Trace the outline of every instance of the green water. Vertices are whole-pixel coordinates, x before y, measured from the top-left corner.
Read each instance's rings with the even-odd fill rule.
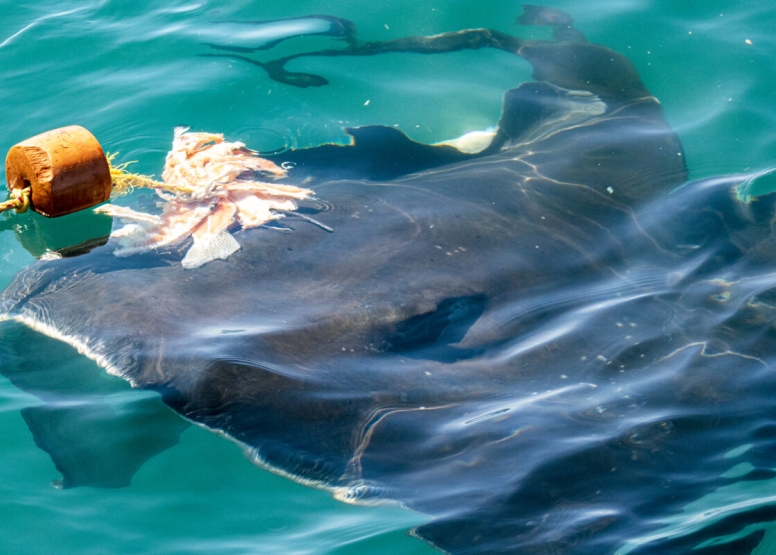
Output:
[[[397,126],[419,141],[438,141],[496,124],[504,91],[531,77],[528,64],[503,52],[483,51],[431,56],[391,54],[377,58],[301,59],[289,68],[324,75],[331,83],[323,89],[296,89],[273,82],[258,68],[235,60],[196,56],[210,52],[199,37],[216,22],[261,20],[327,13],[355,21],[361,37],[378,40],[484,26],[528,37],[545,37],[547,33],[514,25],[520,7],[514,1],[438,1],[396,0],[382,5],[363,1],[225,2],[118,2],[47,1],[24,5],[0,0],[0,67],[2,99],[0,153],[29,136],[63,125],[80,124],[93,131],[107,151],[120,151],[120,161],[137,160],[136,171],[159,174],[176,124],[217,132],[261,150],[342,139],[341,127],[379,123]],[[426,518],[395,507],[356,507],[336,502],[328,493],[303,487],[253,466],[234,443],[194,426],[184,432],[179,445],[155,457],[138,472],[130,488],[59,490],[50,484],[60,477],[48,456],[36,447],[19,410],[39,402],[0,378],[0,553],[385,553],[430,554],[436,551],[405,533]],[[759,0],[694,2],[614,0],[610,1],[546,3],[571,13],[591,41],[604,44],[628,56],[664,107],[668,119],[681,138],[692,178],[769,169],[776,158],[776,36],[776,9]],[[56,242],[80,226],[99,227],[93,216],[77,215],[59,220],[59,228],[33,214],[0,219],[0,288],[34,258],[16,239],[42,229]],[[308,38],[287,47],[321,48],[331,41]],[[119,395],[146,395],[119,385]]]

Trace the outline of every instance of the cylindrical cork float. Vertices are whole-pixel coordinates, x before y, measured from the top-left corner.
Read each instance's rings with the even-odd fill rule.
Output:
[[[44,216],[53,217],[65,215],[93,206],[110,199],[112,184],[108,162],[98,141],[88,130],[79,126],[69,126],[45,132],[14,145],[8,152],[5,165],[7,186],[11,192],[31,187],[31,208]]]

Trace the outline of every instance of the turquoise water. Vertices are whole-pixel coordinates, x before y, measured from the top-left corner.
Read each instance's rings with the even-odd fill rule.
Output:
[[[321,89],[296,89],[270,81],[260,69],[237,60],[197,56],[213,52],[201,42],[214,42],[218,32],[234,41],[235,28],[224,23],[329,13],[355,21],[361,35],[375,40],[485,26],[529,37],[546,37],[546,32],[513,25],[520,8],[514,2],[401,2],[380,9],[362,2],[208,3],[96,2],[41,2],[29,7],[7,3],[0,29],[0,51],[3,99],[1,152],[30,135],[73,122],[89,127],[108,151],[120,151],[120,160],[137,160],[136,171],[159,174],[175,124],[220,132],[260,150],[342,139],[341,127],[380,123],[397,126],[419,141],[437,141],[493,125],[499,117],[502,92],[531,77],[528,64],[501,52],[479,51],[433,57],[393,54],[374,59],[302,59],[293,68],[326,76],[331,85]],[[254,467],[235,444],[195,426],[183,431],[179,445],[156,456],[139,471],[128,488],[112,490],[85,488],[59,490],[50,484],[60,477],[49,457],[35,445],[19,411],[39,402],[2,379],[0,383],[2,538],[2,552],[46,553],[432,553],[436,551],[405,533],[427,519],[399,508],[349,506],[334,501],[328,493],[306,488]],[[628,56],[665,109],[667,118],[681,139],[692,178],[767,170],[776,155],[774,29],[776,11],[758,2],[709,2],[679,9],[677,2],[555,2],[551,4],[570,13],[591,41],[604,44]],[[16,238],[26,234],[6,228],[0,234],[0,287],[33,259]],[[148,396],[107,378],[113,403],[131,406]],[[15,224],[63,233],[34,215],[12,216]],[[52,351],[82,370],[97,369],[93,362],[52,347]],[[723,491],[687,512],[724,507],[729,500]],[[302,43],[313,49],[329,43],[324,38],[305,38]],[[73,215],[66,226],[92,225],[88,219]]]

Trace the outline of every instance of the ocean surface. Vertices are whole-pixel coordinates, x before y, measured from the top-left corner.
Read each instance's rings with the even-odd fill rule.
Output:
[[[269,38],[253,22],[325,14],[352,20],[361,38],[376,40],[485,27],[527,38],[548,38],[550,30],[516,25],[521,5],[511,1],[397,0],[381,4],[360,1],[228,2],[82,2],[67,0],[16,3],[0,0],[1,153],[27,137],[64,125],[78,124],[88,128],[119,161],[135,161],[133,171],[159,175],[176,125],[217,132],[261,151],[346,141],[342,128],[374,124],[393,125],[419,142],[437,142],[496,125],[504,92],[531,78],[531,66],[514,56],[488,49],[433,56],[398,53],[372,58],[311,58],[294,61],[293,69],[326,76],[326,87],[295,88],[269,79],[265,71],[208,44],[248,48]],[[253,554],[429,554],[439,552],[407,532],[429,521],[427,516],[394,506],[368,507],[339,503],[326,491],[309,488],[255,466],[237,444],[195,425],[183,430],[179,444],[158,454],[138,470],[127,488],[56,487],[61,478],[49,456],[36,445],[21,412],[41,402],[0,377],[0,553]],[[663,107],[668,122],[681,140],[691,180],[737,174],[761,174],[746,193],[757,194],[776,190],[776,180],[768,173],[776,162],[776,8],[757,0],[682,3],[666,0],[616,0],[581,3],[568,0],[545,4],[568,12],[591,42],[605,45],[628,57]],[[106,233],[87,218],[46,221],[34,214],[0,215],[0,290],[44,251]],[[728,514],[738,506],[763,508],[762,539],[750,552],[762,555],[776,550],[776,526],[767,521],[776,506],[775,483],[773,478],[728,485],[661,523],[663,538],[694,530],[701,515]],[[45,338],[31,342],[39,360],[42,348],[61,364],[63,376],[102,373],[94,362]],[[105,375],[99,387],[118,411],[156,401],[153,393],[133,390],[122,380]],[[280,54],[337,45],[335,38],[307,37],[281,45]],[[731,477],[748,474],[745,440],[738,451],[729,451]],[[25,334],[0,338],[0,356],[10,341],[30,340]],[[640,543],[635,538],[623,538],[623,554]]]

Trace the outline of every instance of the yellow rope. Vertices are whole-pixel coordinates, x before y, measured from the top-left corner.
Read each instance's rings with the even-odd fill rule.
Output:
[[[128,166],[137,161],[128,161],[114,166],[113,160],[119,154],[117,153],[108,153],[106,157],[108,162],[114,193],[118,196],[126,194],[136,187],[147,188],[160,189],[177,193],[191,193],[195,192],[195,188],[177,185],[173,185],[158,181],[144,175],[132,173],[126,170]]]
[[[13,209],[18,213],[24,213],[30,208],[30,200],[31,188],[28,187],[23,189],[13,189],[11,192],[11,198],[8,200],[0,203],[0,213],[8,210]]]

